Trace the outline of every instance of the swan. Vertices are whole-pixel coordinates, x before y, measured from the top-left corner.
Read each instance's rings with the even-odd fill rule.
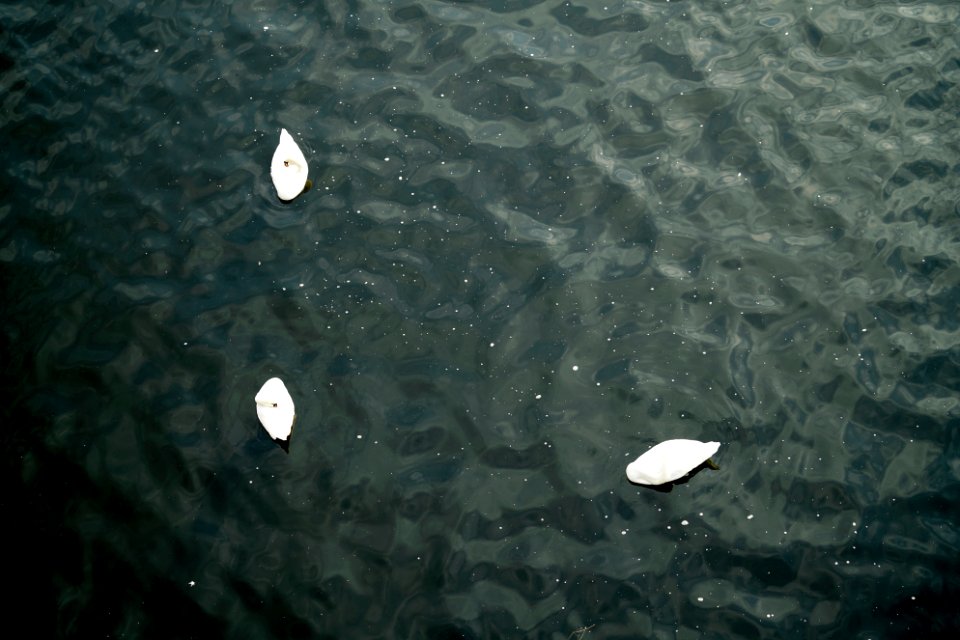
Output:
[[[308,168],[307,161],[299,147],[287,130],[283,128],[280,135],[280,140],[271,160],[271,176],[279,198],[284,201],[290,201],[303,192],[307,182]]]
[[[259,420],[270,436],[276,440],[286,441],[290,436],[296,416],[293,400],[281,379],[274,377],[265,382],[255,397],[257,413]]]
[[[719,442],[704,442],[686,439],[673,439],[659,443],[640,456],[626,467],[627,478],[633,483],[647,485],[659,485],[679,479],[700,465],[707,461],[716,453],[720,446]]]

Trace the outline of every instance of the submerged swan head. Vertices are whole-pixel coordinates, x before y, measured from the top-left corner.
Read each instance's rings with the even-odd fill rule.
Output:
[[[684,439],[672,439],[658,444],[640,456],[626,467],[626,475],[632,483],[647,485],[659,485],[679,479],[708,460],[716,453],[720,446],[719,442],[706,442]]]
[[[274,152],[271,164],[271,176],[278,195],[281,200],[288,201],[294,199],[303,191],[307,181],[308,169],[307,162],[301,150],[286,129],[282,129],[278,146]]]

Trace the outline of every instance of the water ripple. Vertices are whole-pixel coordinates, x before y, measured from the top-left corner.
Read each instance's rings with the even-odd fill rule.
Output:
[[[0,230],[8,436],[5,466],[18,483],[10,510],[29,523],[31,568],[16,583],[42,608],[40,636],[150,635],[383,637],[764,636],[933,635],[959,622],[949,603],[957,572],[955,428],[960,417],[958,183],[955,100],[960,71],[956,7],[943,3],[818,4],[543,0],[370,2],[286,4],[267,1],[0,6],[0,128],[4,137]],[[664,491],[635,487],[623,478],[624,465],[659,440],[678,437],[720,440],[719,471],[705,469]],[[251,399],[266,377],[282,376],[296,399],[298,418],[288,455],[257,424]],[[281,126],[292,132],[309,160],[312,188],[288,204],[276,200],[268,166]]]

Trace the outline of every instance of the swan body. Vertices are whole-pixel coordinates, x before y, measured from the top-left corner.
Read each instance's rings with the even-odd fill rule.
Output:
[[[271,176],[278,195],[281,200],[289,201],[295,198],[303,191],[307,181],[308,171],[307,161],[299,147],[286,129],[282,129],[279,142],[271,160]]]
[[[255,397],[258,418],[265,429],[273,439],[286,441],[290,436],[296,415],[293,401],[283,382],[278,378],[274,377],[265,382]]]
[[[684,439],[673,439],[659,443],[640,456],[626,467],[627,478],[633,483],[647,485],[658,485],[677,480],[708,460],[716,453],[720,446],[719,442],[706,442]]]

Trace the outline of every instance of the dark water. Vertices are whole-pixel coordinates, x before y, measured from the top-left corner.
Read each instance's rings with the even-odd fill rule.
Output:
[[[536,2],[282,2],[140,2],[6,3],[0,9],[2,104],[3,442],[9,581],[37,637],[208,638],[928,638],[960,627],[960,165],[960,6],[953,2]],[[625,464],[661,439],[719,440],[718,471],[704,470],[666,492],[633,486],[624,477]],[[298,422],[288,455],[270,441],[256,419],[253,395],[270,376],[283,377],[297,404]],[[309,159],[313,189],[286,206],[275,198],[268,166],[282,126],[290,129]]]

